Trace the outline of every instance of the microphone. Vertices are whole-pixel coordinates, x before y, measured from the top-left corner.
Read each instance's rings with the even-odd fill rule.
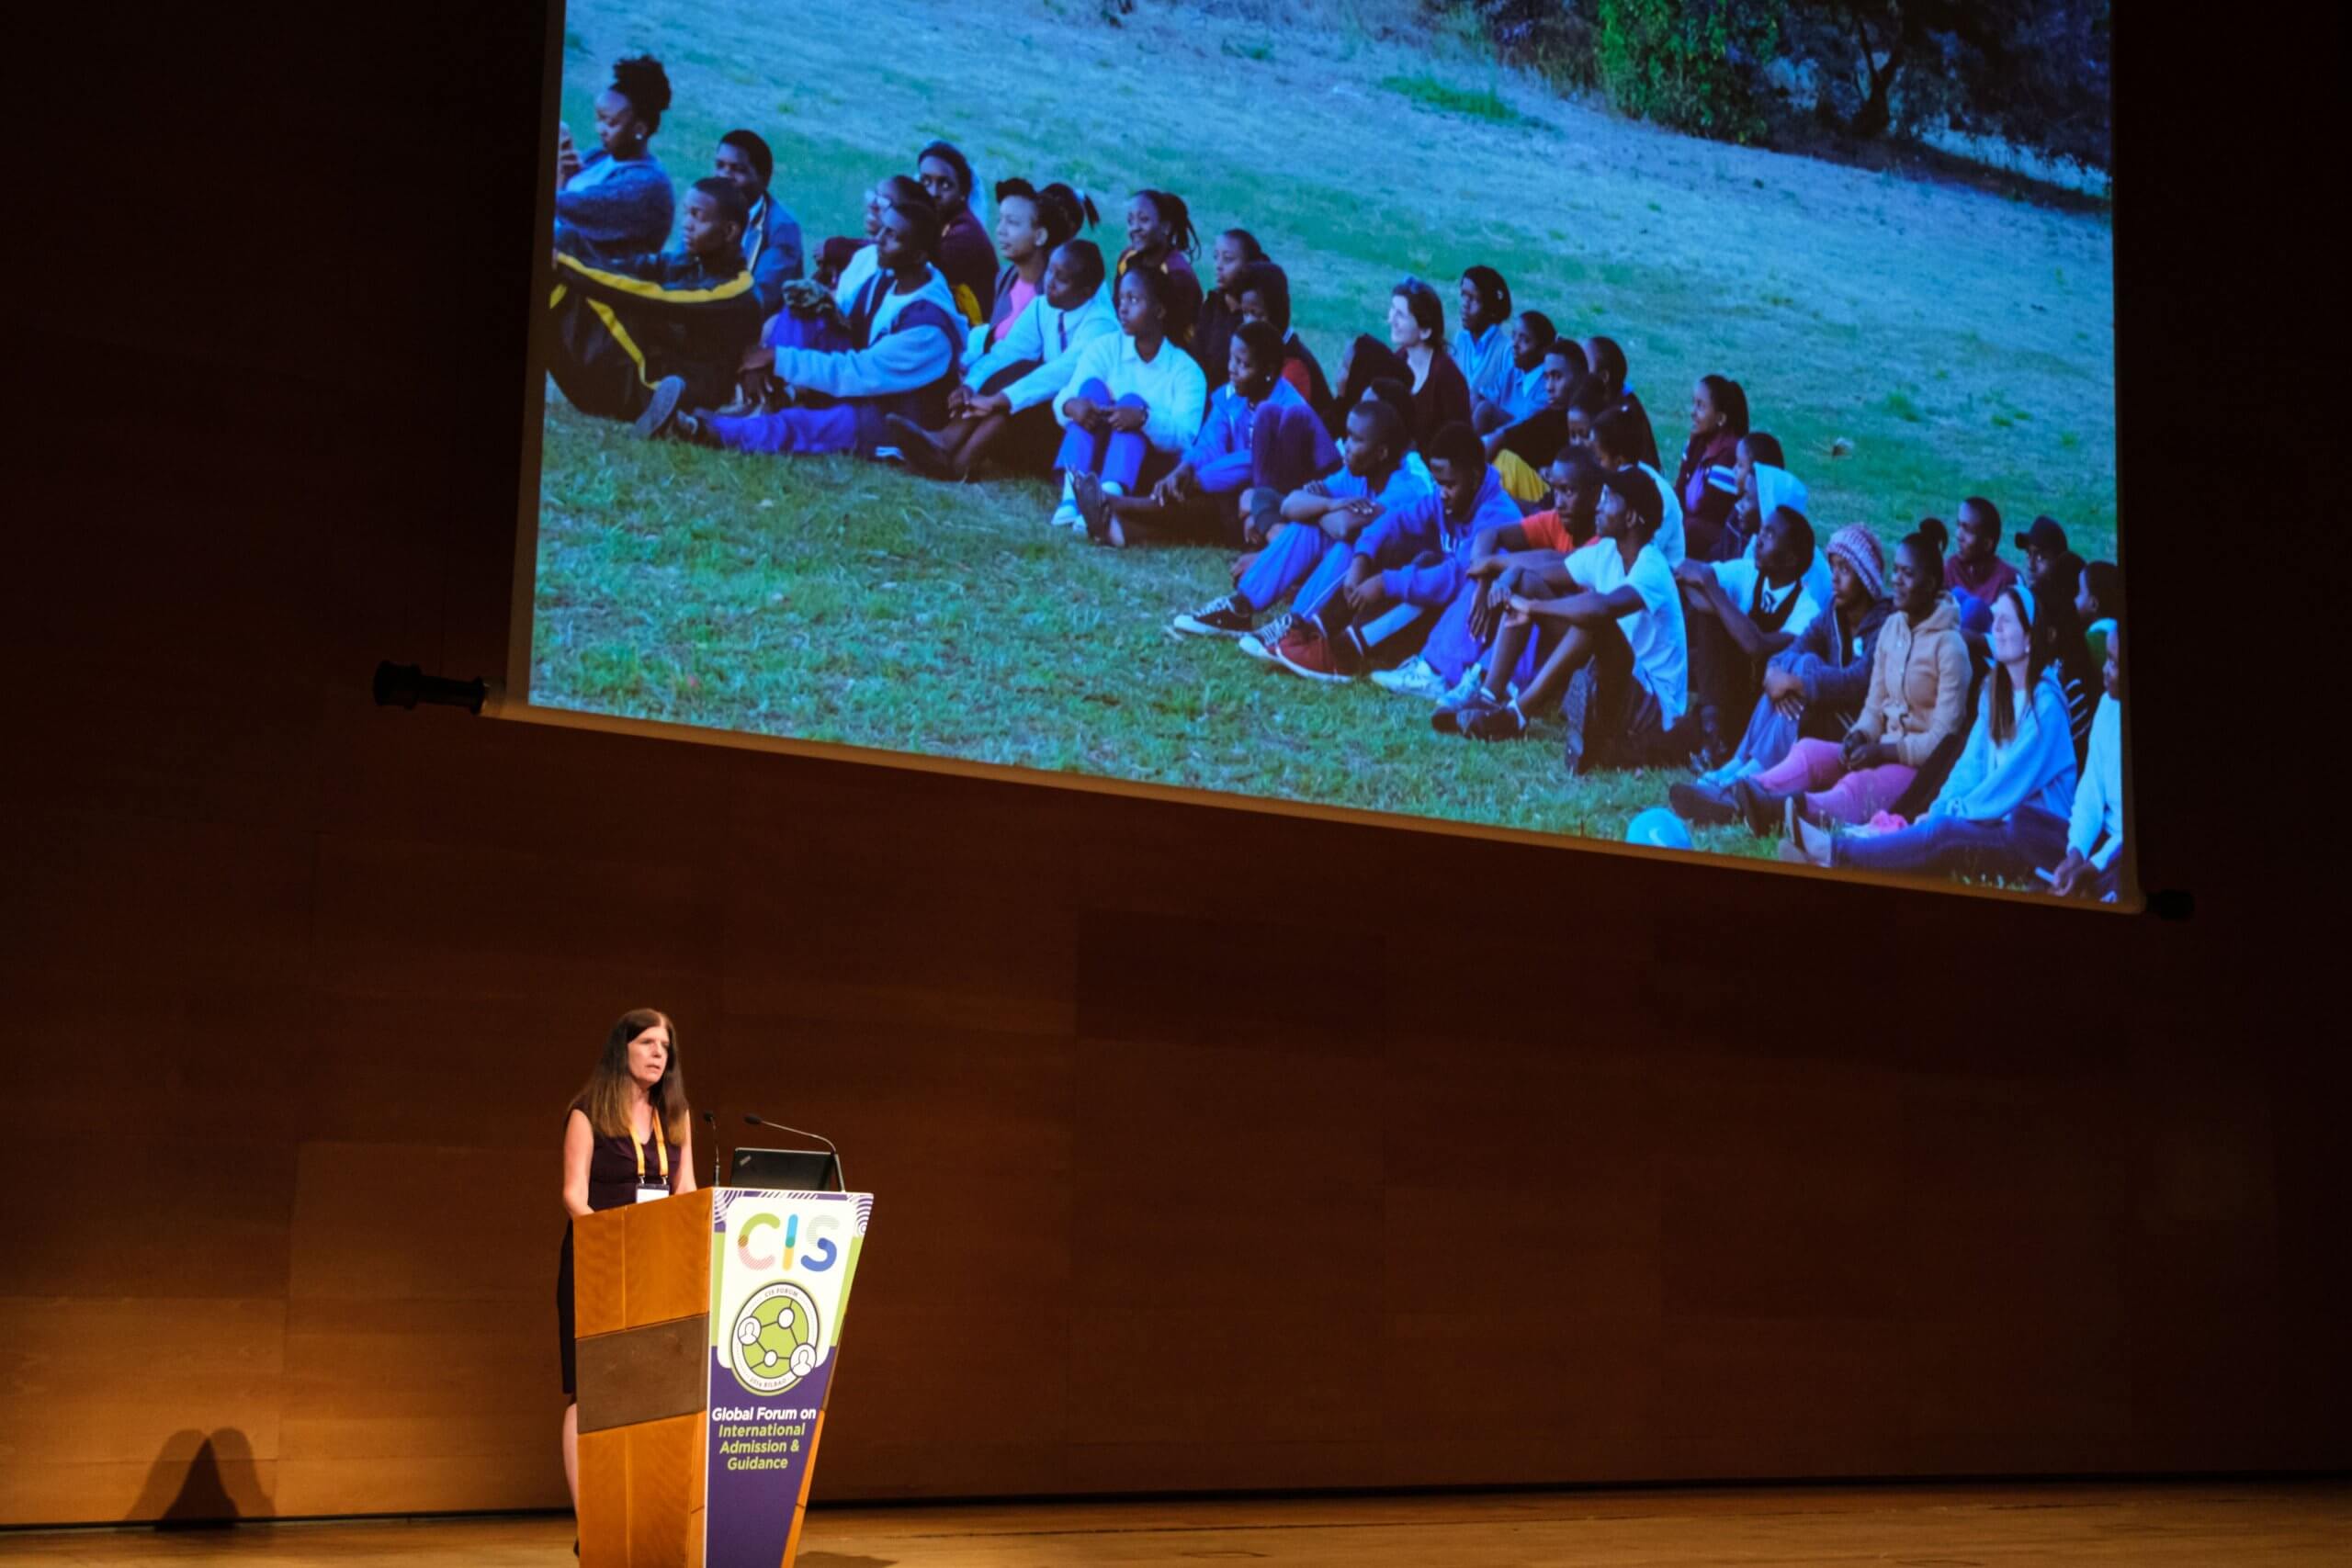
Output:
[[[711,1186],[714,1190],[721,1185],[721,1156],[717,1119],[714,1111],[705,1109],[699,1115],[710,1135],[712,1171]]]
[[[847,1192],[844,1169],[838,1150],[831,1140],[817,1133],[793,1127],[747,1112],[744,1117],[746,1124],[755,1127],[763,1127],[815,1140],[825,1146],[833,1158],[836,1179],[841,1191]]]

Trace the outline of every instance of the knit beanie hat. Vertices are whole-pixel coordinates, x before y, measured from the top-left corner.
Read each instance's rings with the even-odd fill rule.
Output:
[[[1843,558],[1873,600],[1883,596],[1883,561],[1880,545],[1874,536],[1861,526],[1849,525],[1836,532],[1827,547],[1830,557]]]

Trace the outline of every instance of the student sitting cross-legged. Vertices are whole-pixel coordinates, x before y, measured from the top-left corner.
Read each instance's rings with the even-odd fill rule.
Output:
[[[1107,511],[1093,508],[1102,525],[1091,528],[1079,496],[1131,495],[1167,474],[1197,435],[1204,412],[1206,385],[1198,365],[1167,336],[1169,277],[1154,268],[1134,265],[1117,283],[1114,302],[1121,333],[1094,340],[1074,356],[1069,381],[1052,403],[1065,434],[1053,465],[1063,477],[1062,498],[1049,521],[1108,544]]]
[[[1486,660],[1511,597],[1539,581],[1564,581],[1566,557],[1593,538],[1601,470],[1584,446],[1572,444],[1563,447],[1542,475],[1551,492],[1552,506],[1520,519],[1482,528],[1472,537],[1462,588],[1434,624],[1421,651],[1392,670],[1373,671],[1371,679],[1383,689],[1457,708],[1471,698],[1482,682]],[[1532,644],[1510,679],[1518,683],[1532,677]]]
[[[1340,447],[1341,471],[1285,495],[1262,547],[1242,572],[1234,592],[1174,617],[1172,629],[1189,635],[1236,637],[1251,656],[1267,661],[1296,616],[1284,615],[1258,634],[1256,619],[1301,588],[1329,554],[1339,553],[1341,561],[1354,538],[1377,519],[1410,507],[1429,493],[1430,486],[1406,465],[1407,430],[1398,410],[1381,399],[1369,398],[1351,409]]]
[[[847,315],[880,269],[878,237],[885,215],[898,203],[909,203],[936,215],[922,186],[910,176],[891,175],[868,192],[865,222],[870,238],[847,254],[845,263],[836,269],[820,269],[818,277],[788,280],[782,285],[782,307],[766,318],[757,344],[745,350],[738,377],[739,397],[718,412],[732,417],[775,411],[785,405],[785,390],[773,373],[776,350],[796,348],[836,353],[852,346]],[[922,259],[933,260],[935,239]]]
[[[1940,873],[2017,879],[2059,863],[2066,849],[2078,770],[2064,695],[2055,676],[2056,651],[2049,620],[2038,615],[2031,590],[2014,583],[1995,600],[1989,640],[1995,667],[1984,683],[1964,749],[1927,812],[1915,823],[1882,832],[1824,829],[1792,811],[1781,858],[1798,863],[1900,873]]]
[[[1478,531],[1519,521],[1522,514],[1486,460],[1477,436],[1465,421],[1441,427],[1421,448],[1435,491],[1369,523],[1344,549],[1329,550],[1297,596],[1298,617],[1271,649],[1276,664],[1296,675],[1321,682],[1349,682],[1367,667],[1374,649],[1408,626],[1448,606],[1464,585],[1469,546]]]
[[[1340,458],[1327,434],[1306,401],[1280,375],[1282,341],[1271,323],[1251,320],[1227,334],[1227,378],[1210,397],[1201,429],[1182,461],[1147,493],[1111,494],[1101,485],[1080,480],[1073,489],[1090,536],[1123,547],[1136,531],[1206,533],[1223,541],[1242,539],[1252,496],[1262,498],[1254,510],[1271,512],[1287,493],[1336,466]]]
[[[1594,540],[1566,559],[1563,584],[1514,594],[1493,649],[1484,684],[1465,705],[1432,715],[1435,728],[1492,741],[1521,738],[1529,728],[1528,712],[1557,704],[1568,728],[1563,755],[1572,776],[1601,767],[1639,767],[1663,759],[1668,733],[1681,716],[1687,695],[1682,603],[1671,569],[1655,544],[1665,500],[1656,481],[1638,467],[1604,471]],[[1534,674],[1522,690],[1511,695],[1508,682],[1532,639],[1544,648]]]
[[[1498,395],[1492,398],[1478,397],[1474,388],[1474,425],[1484,437],[1524,419],[1548,405],[1553,400],[1545,363],[1549,350],[1559,335],[1547,315],[1531,310],[1514,316],[1510,323],[1510,369],[1501,381]],[[1579,347],[1575,359],[1578,379],[1586,371]],[[1490,444],[1490,460],[1496,452]]]
[[[1725,561],[1684,560],[1675,570],[1684,592],[1689,660],[1690,727],[1702,773],[1726,761],[1759,691],[1763,662],[1792,644],[1825,609],[1804,585],[1816,551],[1811,522],[1795,509],[1781,505],[1768,517],[1754,555]]]
[[[859,291],[843,324],[847,345],[838,349],[775,348],[773,372],[788,405],[773,412],[737,416],[690,412],[684,382],[665,378],[638,423],[640,434],[763,454],[874,453],[883,440],[886,416],[899,412],[922,424],[941,422],[965,328],[941,273],[926,260],[935,238],[936,214],[926,199],[910,197],[887,209],[876,243],[879,267]]]
[[[2065,853],[2051,878],[2051,890],[2059,896],[2114,901],[2120,889],[2124,827],[2121,771],[2120,705],[2124,698],[2120,622],[2112,622],[2104,639],[2103,680],[2105,690],[2093,720],[2087,756],[2072,802]]]
[[[583,412],[614,419],[635,419],[655,400],[657,385],[670,377],[707,401],[724,399],[744,347],[758,332],[759,313],[752,276],[744,266],[741,243],[745,209],[739,189],[727,180],[710,176],[692,186],[685,200],[679,249],[637,256],[610,256],[592,262],[560,251],[556,256],[550,374],[566,399]]]
[[[1769,660],[1747,724],[1729,761],[1696,779],[1673,783],[1668,791],[1668,807],[1686,821],[1704,825],[1729,824],[1741,815],[1731,791],[1738,780],[1778,766],[1800,739],[1836,742],[1852,727],[1867,696],[1881,632],[1894,608],[1885,593],[1883,557],[1875,536],[1860,525],[1849,525],[1834,535],[1826,551],[1831,565],[1832,597],[1830,604],[1788,649]]]
[[[1953,599],[1944,589],[1939,540],[1916,532],[1898,545],[1891,583],[1894,612],[1881,630],[1860,712],[1841,739],[1809,734],[1793,740],[1784,756],[1756,772],[1727,781],[1728,806],[1760,836],[1781,829],[1792,805],[1797,815],[1818,823],[1860,823],[1893,807],[1962,723],[1974,674]]]
[[[1070,240],[1056,249],[1044,273],[1042,295],[1023,309],[999,341],[967,362],[961,383],[947,395],[944,424],[933,433],[901,413],[886,418],[887,438],[915,470],[935,479],[962,480],[987,457],[1020,471],[1046,472],[1063,437],[1052,404],[1069,383],[1077,355],[1098,340],[1117,336],[1118,324],[1104,281],[1105,265],[1099,249],[1089,240]]]

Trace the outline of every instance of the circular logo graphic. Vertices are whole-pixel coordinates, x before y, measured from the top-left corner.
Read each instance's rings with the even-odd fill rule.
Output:
[[[816,1306],[808,1292],[794,1283],[779,1281],[763,1287],[749,1297],[736,1317],[729,1337],[730,1363],[739,1380],[756,1395],[772,1396],[790,1389],[816,1368],[823,1354]]]

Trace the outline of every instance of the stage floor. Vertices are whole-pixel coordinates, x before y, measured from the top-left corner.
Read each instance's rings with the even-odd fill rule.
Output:
[[[1470,1496],[822,1509],[811,1515],[798,1568],[1195,1568],[1206,1562],[1252,1562],[1273,1568],[1359,1568],[1371,1563],[1449,1568],[1757,1568],[1760,1565],[2085,1563],[2247,1567],[2352,1562],[2352,1484],[2129,1484],[1668,1490]],[[247,1525],[232,1529],[163,1532],[124,1529],[0,1533],[0,1564],[43,1568],[135,1568],[143,1564],[268,1564],[272,1568],[413,1568],[420,1563],[508,1568],[571,1563],[569,1519],[537,1517]]]

